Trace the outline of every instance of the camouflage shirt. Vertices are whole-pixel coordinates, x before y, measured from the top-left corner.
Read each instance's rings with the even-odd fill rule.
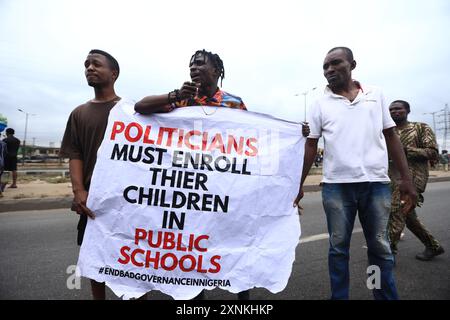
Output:
[[[406,155],[409,169],[418,193],[424,193],[429,174],[429,169],[428,164],[429,160],[436,160],[438,156],[438,150],[435,135],[431,128],[426,123],[412,122],[408,122],[406,126],[401,129],[395,128],[395,131],[398,133]],[[394,167],[391,160],[389,163],[389,174],[395,185],[395,180],[399,178],[398,172]]]

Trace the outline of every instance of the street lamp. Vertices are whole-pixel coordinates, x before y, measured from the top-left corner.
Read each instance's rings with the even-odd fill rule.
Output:
[[[307,94],[315,90],[316,89],[318,88],[316,87],[314,87],[302,93],[301,94],[302,95],[304,96],[304,120],[306,123],[306,111],[307,105],[306,100]],[[294,96],[299,96],[300,94],[294,94],[296,95]]]
[[[26,114],[25,132],[24,137],[23,146],[23,150],[22,154],[23,154],[22,160],[22,164],[24,164],[25,160],[25,155],[26,143],[27,135],[28,117],[29,115],[33,116],[37,114],[32,114],[28,113],[21,109],[16,109],[19,111]]]

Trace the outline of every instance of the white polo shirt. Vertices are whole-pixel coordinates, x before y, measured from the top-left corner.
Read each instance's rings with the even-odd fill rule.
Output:
[[[327,86],[323,96],[313,103],[309,121],[310,131],[308,138],[318,139],[323,135],[324,143],[323,178],[322,182],[329,183],[380,182],[390,181],[388,175],[388,157],[385,139],[382,130],[396,126],[391,117],[387,104],[380,89],[375,87],[361,86],[359,93],[353,102],[342,96],[335,94]]]

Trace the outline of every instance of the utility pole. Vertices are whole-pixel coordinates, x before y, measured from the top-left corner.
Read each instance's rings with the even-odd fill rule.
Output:
[[[442,148],[446,149],[447,136],[448,130],[448,104],[445,105],[444,114],[444,139],[443,143],[444,147]]]
[[[449,123],[450,121],[449,109],[448,104],[445,104],[445,108],[439,111],[437,116],[440,117],[444,117],[443,121],[436,122],[439,124],[443,124],[443,128],[436,129],[439,130],[437,131],[443,130],[443,137],[442,150],[447,150],[447,145],[448,133],[450,125]]]
[[[21,109],[16,109],[19,111],[25,114],[26,116],[25,127],[25,131],[23,143],[23,151],[22,164],[26,163],[25,162],[26,144],[27,135],[28,119],[29,115],[34,116],[37,114],[31,114]]]

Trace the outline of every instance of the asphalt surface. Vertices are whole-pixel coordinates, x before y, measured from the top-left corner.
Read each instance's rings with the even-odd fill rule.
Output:
[[[42,299],[91,299],[89,280],[81,278],[81,288],[68,290],[67,281],[73,283],[72,273],[68,274],[67,269],[76,264],[79,250],[76,244],[76,225],[78,217],[67,209],[52,209],[48,210],[5,212],[0,214],[0,299],[23,299],[27,300]],[[446,300],[450,299],[450,223],[448,216],[450,205],[450,182],[436,182],[428,185],[424,205],[418,212],[422,221],[448,252],[429,262],[415,260],[415,255],[423,250],[423,246],[413,234],[407,231],[404,239],[400,242],[395,271],[398,289],[401,299]],[[301,219],[302,232],[301,241],[296,250],[296,258],[288,285],[282,292],[274,294],[265,289],[252,289],[251,294],[252,299],[275,300],[324,300],[329,298],[329,286],[327,257],[328,245],[325,218],[321,203],[320,192],[306,193],[303,204],[305,211]],[[367,258],[364,238],[357,221],[352,239],[350,267],[351,275],[351,299],[366,300],[372,299],[371,291],[366,288],[366,276]],[[206,292],[207,299],[228,300],[236,300],[236,295],[218,289]],[[159,292],[149,292],[148,299],[172,299]],[[107,299],[118,299],[108,288]]]

